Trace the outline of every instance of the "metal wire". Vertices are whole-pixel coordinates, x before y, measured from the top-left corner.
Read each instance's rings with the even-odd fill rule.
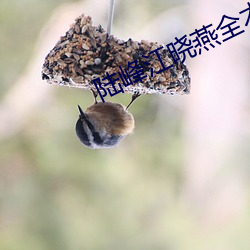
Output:
[[[115,3],[115,0],[110,0],[110,4],[109,8],[108,17],[107,32],[109,35],[111,32],[113,20],[114,10]]]

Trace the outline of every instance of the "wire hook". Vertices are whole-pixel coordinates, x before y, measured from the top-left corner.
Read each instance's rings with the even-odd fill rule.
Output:
[[[110,35],[112,27],[113,19],[114,12],[115,0],[110,0],[109,12],[108,13],[108,18],[107,31],[108,35]]]

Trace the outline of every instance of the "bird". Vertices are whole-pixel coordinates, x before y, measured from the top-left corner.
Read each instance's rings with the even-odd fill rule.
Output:
[[[121,104],[117,103],[109,102],[98,102],[96,98],[97,98],[97,93],[92,90],[93,95],[95,100],[94,104],[87,108],[84,112],[78,104],[79,116],[75,128],[76,134],[82,144],[87,147],[91,149],[110,148],[117,146],[127,135],[132,133],[134,129],[135,123],[133,115],[127,110],[133,102],[141,95],[137,92],[132,96],[132,100],[126,107]]]

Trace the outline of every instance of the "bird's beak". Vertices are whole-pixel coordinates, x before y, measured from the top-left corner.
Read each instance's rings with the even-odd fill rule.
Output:
[[[78,109],[80,114],[80,118],[86,118],[85,114],[79,105],[78,104]]]

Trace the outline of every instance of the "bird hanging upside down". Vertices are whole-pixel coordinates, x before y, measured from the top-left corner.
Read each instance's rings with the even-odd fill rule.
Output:
[[[78,107],[80,114],[76,124],[76,133],[81,142],[86,146],[92,149],[103,148],[109,148],[118,145],[121,140],[127,135],[132,133],[134,128],[134,119],[132,114],[127,111],[128,107],[133,103],[136,98],[140,96],[138,93],[134,94],[131,101],[127,107],[124,106],[118,103],[106,102],[97,102],[96,97],[97,96],[94,91],[92,91],[95,99],[95,103],[86,109],[85,113],[78,104]]]

